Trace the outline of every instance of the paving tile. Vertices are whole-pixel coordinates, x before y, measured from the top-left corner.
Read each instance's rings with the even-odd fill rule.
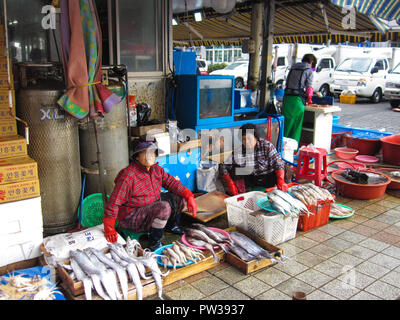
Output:
[[[360,291],[359,289],[348,284],[337,279],[336,278],[319,289],[320,290],[329,294],[342,300],[346,300],[358,293]]]
[[[395,202],[391,201],[391,200],[386,198],[386,199],[381,200],[376,202],[377,205],[384,207],[387,209],[391,209],[396,208],[399,204]]]
[[[367,259],[371,257],[376,254],[376,251],[375,251],[359,245],[353,245],[352,247],[348,248],[345,250],[344,251],[349,254],[357,257],[363,259]]]
[[[386,232],[394,235],[400,236],[400,227],[395,225],[393,225],[383,230]]]
[[[397,209],[391,209],[387,211],[383,214],[388,215],[395,217],[399,217],[400,215],[400,210],[396,208]]]
[[[340,252],[340,251],[331,247],[327,246],[323,244],[320,244],[308,250],[308,252],[319,255],[320,256],[325,258],[329,258],[335,255]]]
[[[292,276],[293,276],[302,272],[309,268],[308,267],[294,260],[289,260],[291,261],[286,261],[285,263],[276,265],[273,267],[275,268]]]
[[[374,218],[377,220],[386,223],[390,225],[392,225],[400,221],[400,216],[395,216],[387,214],[382,214]]]
[[[357,223],[343,219],[338,220],[333,223],[334,225],[347,230],[352,228],[356,226],[357,224]]]
[[[333,278],[318,271],[313,269],[310,269],[306,271],[297,275],[296,276],[297,279],[302,280],[302,281],[311,285],[314,287],[318,288],[322,286],[333,279]]]
[[[345,272],[343,266],[332,261],[328,260],[325,261],[313,267],[313,269],[317,270],[331,277],[335,278],[339,276]]]
[[[397,203],[398,207],[400,204],[400,198],[399,198],[386,194],[388,196],[385,199],[392,202]]]
[[[373,210],[362,208],[364,209],[358,210],[357,209],[356,213],[361,216],[363,216],[367,218],[373,218],[378,216],[382,213],[377,212]]]
[[[297,237],[289,241],[289,244],[293,245],[304,250],[306,250],[314,246],[318,245],[318,242],[310,239],[306,237],[302,236],[297,236]]]
[[[234,284],[233,286],[240,291],[249,296],[252,298],[270,289],[271,287],[264,282],[260,280],[255,277],[252,276],[245,279]]]
[[[231,287],[222,290],[210,296],[209,296],[211,300],[250,300],[250,297],[249,297],[240,291],[235,288]]]
[[[350,221],[356,223],[362,223],[369,220],[371,219],[368,217],[364,217],[366,216],[359,215],[355,213],[354,215],[346,219],[348,221]]]
[[[388,209],[383,206],[380,205],[376,203],[373,204],[368,206],[363,207],[365,208],[364,209],[368,210],[381,214],[388,210]]]
[[[306,266],[311,267],[320,263],[324,261],[326,259],[325,258],[307,251],[304,251],[295,257],[295,259],[296,261]]]
[[[400,242],[400,236],[398,236],[388,233],[384,231],[381,231],[377,233],[370,237],[376,240],[390,244],[394,244],[398,242]]]
[[[191,283],[201,279],[209,276],[209,273],[207,271],[203,271],[203,272],[198,273],[188,277],[184,279],[185,282],[191,284]]]
[[[315,229],[304,234],[304,237],[306,237],[317,242],[322,242],[327,240],[333,236],[325,232],[320,231],[316,229]]]
[[[373,204],[373,202],[369,200],[363,200],[353,199],[353,200],[346,203],[346,205],[354,209],[360,209],[369,205]]]
[[[345,252],[342,252],[330,258],[329,260],[342,265],[345,266],[353,266],[353,267],[363,262],[364,260],[354,256]]]
[[[362,291],[357,294],[349,299],[350,300],[382,300],[382,299],[376,296],[364,291]]]
[[[389,247],[390,245],[384,242],[377,240],[369,238],[366,239],[358,243],[359,245],[375,251],[379,252]]]
[[[335,249],[339,251],[342,251],[349,248],[354,245],[354,243],[341,239],[337,237],[334,237],[322,243],[323,244],[330,247]]]
[[[387,268],[376,264],[369,261],[366,261],[356,266],[355,269],[357,271],[372,277],[376,279],[380,278],[389,272],[391,270]]]
[[[346,231],[346,229],[341,228],[337,226],[331,224],[327,224],[327,225],[322,226],[317,229],[320,231],[322,231],[327,233],[333,236],[335,236],[341,233]]]
[[[391,256],[395,258],[400,259],[400,248],[392,246],[388,247],[382,252],[385,254]]]
[[[208,273],[213,274],[219,271],[231,266],[231,265],[225,262],[223,262],[221,263],[216,266],[212,268],[207,270]]]
[[[255,296],[255,300],[291,300],[293,299],[289,296],[285,294],[280,291],[273,288],[256,297]]]
[[[287,280],[276,286],[276,289],[282,292],[291,297],[292,297],[293,293],[299,291],[308,294],[315,290],[315,287],[312,286],[298,279],[294,278],[291,278]]]
[[[311,293],[307,295],[307,300],[338,300],[338,298],[332,296],[325,292],[318,290],[316,290]]]
[[[363,290],[367,292],[380,297],[385,300],[394,300],[398,297],[400,296],[400,288],[391,285],[382,281],[378,280]]]
[[[338,237],[345,240],[355,243],[358,243],[366,239],[367,237],[357,233],[351,231],[347,231],[343,233],[342,233],[337,236]]]
[[[379,280],[392,285],[400,288],[400,272],[399,272],[397,271],[391,271],[384,276],[379,279]],[[400,271],[400,267],[398,268],[396,268]]]
[[[382,230],[390,226],[390,225],[380,221],[374,219],[370,219],[362,223],[364,225],[368,227],[370,227],[377,230]]]
[[[295,257],[303,251],[303,249],[296,246],[291,243],[286,242],[278,245],[277,246],[283,250],[283,254],[289,257]]]
[[[227,283],[214,276],[211,275],[209,276],[201,279],[191,283],[191,285],[207,296],[211,295],[229,286]]]
[[[378,254],[368,259],[368,261],[387,268],[390,269],[394,269],[400,265],[400,260],[397,259],[382,253],[378,253]]]
[[[350,229],[350,231],[357,233],[358,233],[367,237],[369,237],[377,232],[377,230],[361,224]]]
[[[351,268],[338,277],[337,279],[345,283],[347,283],[354,287],[361,289],[363,289],[377,280],[374,278],[357,271],[353,268]]]
[[[206,296],[192,286],[190,285],[185,285],[173,290],[165,293],[165,297],[166,295],[169,299],[176,300],[198,300]]]
[[[287,274],[275,268],[267,268],[269,269],[262,270],[259,272],[253,274],[253,276],[261,280],[267,284],[273,287],[290,278],[291,277]]]
[[[249,275],[245,275],[240,271],[235,268],[236,267],[231,266],[231,267],[226,268],[215,273],[214,275],[229,284],[233,284],[246,278]]]

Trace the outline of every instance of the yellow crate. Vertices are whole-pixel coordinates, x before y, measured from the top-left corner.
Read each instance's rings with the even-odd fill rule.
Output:
[[[340,103],[355,104],[356,102],[356,96],[354,95],[355,96],[350,96],[340,95]]]

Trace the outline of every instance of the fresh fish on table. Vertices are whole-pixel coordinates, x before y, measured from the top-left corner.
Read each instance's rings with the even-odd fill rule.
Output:
[[[88,276],[86,276],[86,275],[74,258],[70,258],[70,265],[77,279],[83,283],[86,300],[92,300],[92,286],[93,288],[92,282]]]
[[[242,260],[247,262],[255,259],[258,258],[250,254],[245,250],[239,246],[230,244],[228,244],[228,246],[229,250],[239,257]]]
[[[111,279],[106,283],[110,285],[108,286],[104,285],[106,291],[113,301],[114,300],[122,300],[120,293],[118,288],[116,275],[114,271],[110,269],[107,269],[107,266],[102,263],[94,254],[94,253],[87,248],[88,249],[84,249],[84,252],[89,258],[96,267],[100,269],[100,272],[104,273],[104,277]]]
[[[269,194],[269,195],[272,194],[276,195],[284,200],[289,203],[292,207],[291,213],[292,212],[294,207],[294,211],[301,212],[305,213],[310,214],[310,213],[306,206],[299,200],[295,198],[286,192],[284,192],[278,189],[274,190],[272,190]]]
[[[209,243],[202,240],[190,237],[186,237],[187,241],[195,246],[199,247],[203,247],[207,249],[207,250],[211,252],[214,258],[215,262],[219,262],[220,260],[218,256],[216,254],[213,248],[213,247],[214,246]]]
[[[181,260],[182,264],[187,264],[188,262],[188,260],[185,254],[181,251],[179,246],[175,243],[173,243],[172,245],[172,249],[180,258],[180,262]]]
[[[87,256],[87,255],[80,251],[76,251],[70,250],[70,257],[74,259],[82,269],[92,280],[95,289],[98,295],[105,300],[110,300],[110,298],[104,291],[102,287],[102,282],[104,286],[105,281],[108,288],[111,286],[107,283],[108,279],[103,277],[104,276],[98,269],[91,261]]]
[[[89,250],[103,263],[115,271],[118,276],[122,291],[124,299],[125,300],[129,299],[128,298],[128,280],[126,272],[122,266],[118,264],[114,261],[106,256],[103,252],[94,248],[90,248]]]
[[[274,262],[283,263],[280,260],[275,258],[271,253],[266,250],[262,248],[252,240],[243,234],[242,234],[238,232],[231,232],[230,234],[232,239],[235,243],[237,245],[248,252],[249,254],[258,258],[258,257],[262,257],[267,258]]]
[[[200,250],[190,247],[187,246],[177,241],[177,245],[179,246],[181,251],[185,254],[188,260],[191,260],[197,263],[197,259],[200,258],[205,258],[205,257]]]
[[[223,250],[227,253],[227,249],[226,249],[224,244],[222,243],[218,243],[212,239],[206,234],[202,231],[197,229],[192,229],[188,228],[185,233],[192,238],[198,239],[203,241],[211,245],[212,246],[218,246]]]
[[[286,216],[287,215],[295,214],[294,210],[295,210],[291,205],[291,204],[285,201],[285,200],[278,196],[274,194],[268,194],[268,197],[272,207],[276,209],[280,212]]]

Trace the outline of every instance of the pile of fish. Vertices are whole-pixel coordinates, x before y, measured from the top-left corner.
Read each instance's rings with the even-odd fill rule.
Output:
[[[220,261],[219,257],[215,254],[214,247],[219,247],[226,252],[227,252],[226,244],[230,242],[230,238],[227,237],[221,233],[215,231],[201,224],[194,223],[191,228],[187,228],[185,231],[186,240],[191,244],[198,247],[206,248],[206,250],[210,251],[213,256],[215,261],[218,262]]]
[[[191,261],[197,263],[197,260],[201,259],[202,257],[205,258],[201,251],[191,247],[184,245],[177,241],[173,242],[171,247],[166,247],[161,253],[161,261],[165,269],[166,265],[172,265],[175,271],[178,264],[183,265],[187,265]]]
[[[330,216],[339,217],[350,215],[352,212],[352,210],[335,204],[334,202],[331,206],[330,215]]]
[[[243,234],[238,232],[231,232],[230,235],[232,243],[228,244],[229,250],[236,255],[241,259],[246,262],[251,261],[257,259],[261,259],[265,258],[269,259],[273,262],[283,263],[283,262],[275,257],[279,257],[282,259],[290,259],[282,255],[279,251],[275,252],[270,252],[264,249],[252,240]]]
[[[319,201],[328,201],[326,200],[334,201],[332,194],[328,190],[319,187],[311,183],[301,184],[293,186],[288,191],[292,194],[304,204],[307,205],[317,205]]]
[[[281,213],[285,216],[297,217],[301,214],[310,214],[310,213],[306,206],[300,201],[289,194],[278,189],[274,189],[267,194],[268,201],[269,201],[271,206],[276,210]]]
[[[162,277],[165,277],[169,272],[163,274],[158,267],[157,260],[157,255],[153,252],[143,250],[143,256],[138,255],[141,250],[140,243],[136,240],[128,239],[125,247],[118,243],[108,243],[109,253],[105,253],[94,248],[90,248],[70,252],[70,265],[61,264],[62,267],[73,272],[70,277],[78,280],[83,283],[86,299],[91,301],[92,297],[92,288],[94,288],[97,294],[105,300],[128,300],[128,274],[136,289],[138,301],[143,299],[143,287],[141,279],[149,280],[153,277],[157,286],[158,296],[162,300]],[[151,271],[151,276],[146,275],[146,267]],[[122,294],[119,289],[118,282],[119,282]]]
[[[12,274],[8,274],[8,276],[0,277],[0,300],[54,300],[55,298],[54,293],[61,293],[57,290],[56,286],[51,284],[47,279],[42,277],[38,275],[31,277],[19,274],[18,275]]]

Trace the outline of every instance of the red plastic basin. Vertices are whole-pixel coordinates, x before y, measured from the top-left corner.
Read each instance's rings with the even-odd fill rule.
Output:
[[[381,141],[378,139],[355,138],[351,135],[345,134],[343,137],[343,142],[347,147],[357,149],[361,155],[372,155],[372,156],[378,153],[381,147]]]
[[[359,151],[356,149],[349,148],[343,147],[340,148],[335,148],[335,151],[338,158],[347,160],[355,158]]]
[[[393,135],[381,138],[380,140],[382,144],[382,148],[383,162],[384,162],[396,165],[400,165],[400,134],[395,134]]]
[[[379,172],[374,171],[373,173],[378,174],[386,178],[388,180],[384,183],[378,184],[371,185],[373,184],[366,185],[360,184],[356,184],[338,179],[337,176],[340,175],[343,170],[337,170],[332,173],[332,177],[335,182],[338,193],[346,197],[354,199],[361,199],[363,200],[374,199],[382,197],[385,193],[387,186],[391,183],[391,179],[386,175]],[[365,170],[360,170],[362,172],[364,171],[369,172]]]

